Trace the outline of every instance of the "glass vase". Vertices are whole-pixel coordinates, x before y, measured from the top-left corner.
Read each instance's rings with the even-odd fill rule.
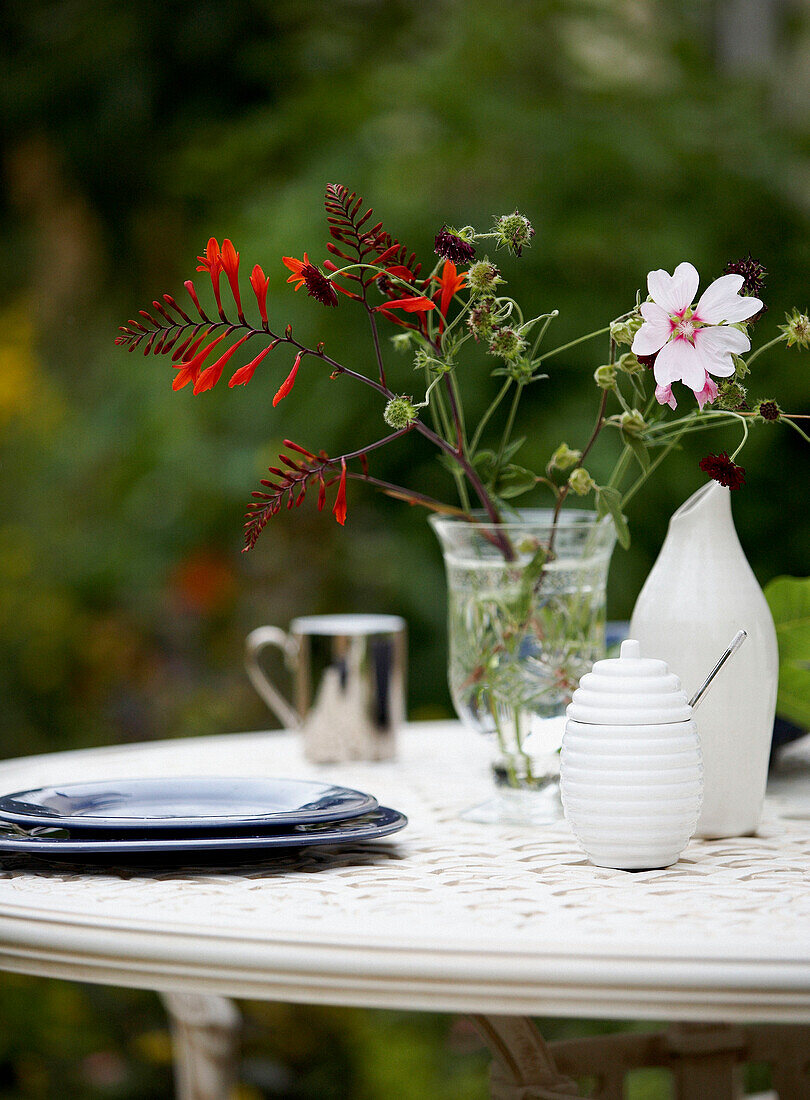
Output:
[[[494,524],[477,515],[471,520],[433,515],[429,520],[442,545],[448,585],[449,687],[458,718],[469,728],[490,738],[495,748],[492,770],[497,790],[495,798],[464,812],[464,818],[482,822],[533,824],[553,822],[563,816],[559,795],[559,754],[566,708],[581,676],[605,653],[606,581],[616,534],[611,520],[586,511],[561,512],[555,524],[551,510],[526,510],[507,522]]]

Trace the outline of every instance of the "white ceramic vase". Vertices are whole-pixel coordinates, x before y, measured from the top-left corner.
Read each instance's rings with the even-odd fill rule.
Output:
[[[702,774],[699,738],[688,701],[677,676],[670,673],[664,661],[642,657],[638,641],[629,640],[622,644],[620,658],[600,661],[583,677],[568,709],[560,761],[561,793],[565,816],[590,859],[595,865],[625,870],[661,869],[676,862],[694,832],[700,809],[702,789]]]
[[[765,788],[775,709],[778,674],[778,651],[774,625],[767,603],[742,550],[733,524],[729,490],[712,481],[696,492],[672,516],[664,546],[638,598],[631,621],[631,635],[640,641],[643,651],[661,656],[680,677],[689,698],[696,691],[736,632],[745,628],[749,639],[719,675],[701,707],[699,724],[704,767],[704,800],[696,834],[709,839],[753,834],[758,826]]]

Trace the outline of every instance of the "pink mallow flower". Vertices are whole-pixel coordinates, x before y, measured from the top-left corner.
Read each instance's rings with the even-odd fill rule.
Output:
[[[699,284],[699,274],[692,264],[685,262],[678,265],[672,275],[662,269],[649,272],[647,283],[651,301],[642,303],[640,309],[644,322],[636,334],[632,346],[633,353],[644,356],[655,355],[654,372],[657,402],[676,408],[677,402],[672,393],[672,383],[680,381],[692,390],[701,409],[717,397],[717,385],[710,376],[728,377],[736,373],[732,356],[750,350],[750,340],[746,334],[733,326],[749,319],[761,311],[763,304],[757,297],[739,295],[744,280],[741,275],[729,274],[716,279],[693,305]]]

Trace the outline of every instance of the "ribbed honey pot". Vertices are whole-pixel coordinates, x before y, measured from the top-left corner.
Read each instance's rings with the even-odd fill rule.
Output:
[[[699,738],[689,702],[679,680],[662,660],[641,656],[639,642],[630,639],[621,645],[621,657],[599,661],[582,679],[569,707],[561,754],[561,793],[566,818],[591,861],[598,866],[629,870],[664,868],[676,862],[695,831],[702,801],[703,773]]]

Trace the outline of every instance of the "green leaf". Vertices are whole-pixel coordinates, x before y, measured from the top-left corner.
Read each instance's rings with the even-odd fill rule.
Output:
[[[510,461],[517,453],[526,441],[526,437],[521,437],[514,440],[504,448],[502,459],[503,463],[509,463]]]
[[[621,510],[622,496],[618,489],[610,487],[597,487],[596,491],[597,497],[597,514],[601,517],[609,514],[612,518],[619,543],[624,549],[628,549],[630,545],[630,533],[624,516]]]
[[[498,477],[495,489],[498,496],[503,499],[510,499],[523,494],[536,486],[536,477],[532,471],[516,465],[509,465],[503,469]]]
[[[472,463],[475,468],[485,482],[489,480],[494,473],[496,456],[494,451],[484,449],[479,451],[473,458]]]
[[[438,460],[446,470],[455,476],[459,470],[459,464],[452,456],[443,452],[436,456]]]
[[[631,448],[632,452],[639,463],[644,473],[648,472],[650,468],[650,460],[647,447],[640,437],[628,432],[622,431],[621,436],[624,443]]]
[[[784,576],[775,578],[766,586],[764,592],[776,625],[780,659],[777,713],[786,720],[806,730],[810,730],[810,578],[796,578]]]

